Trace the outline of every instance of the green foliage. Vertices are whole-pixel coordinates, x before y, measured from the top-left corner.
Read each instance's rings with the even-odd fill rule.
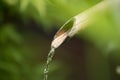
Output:
[[[18,11],[20,11],[20,12],[24,18],[25,17],[27,16],[27,18],[30,17],[34,18],[39,24],[40,22],[44,25],[43,29],[44,27],[46,31],[47,28],[47,30],[51,29],[52,26],[55,25],[59,26],[60,25],[64,23],[65,21],[74,16],[80,12],[86,9],[91,6],[97,2],[98,2],[98,0],[94,0],[90,2],[86,0],[87,1],[80,0],[76,0],[72,1],[72,0],[71,1],[65,0],[30,0],[32,1],[28,0],[15,0],[9,1],[11,0],[5,0],[6,3],[10,6],[10,5],[12,6],[17,6]],[[69,2],[69,6],[68,4]],[[12,7],[14,8],[16,7]]]
[[[49,40],[44,37],[43,36],[41,31],[40,35],[38,35],[36,30],[35,32],[33,27],[30,33],[27,29],[29,29],[32,24],[31,20],[32,21],[36,23],[38,27],[37,29],[41,29],[43,28],[46,33],[49,34],[52,29],[60,27],[65,21],[81,12],[99,2],[101,0],[1,0],[0,3],[0,80],[43,80],[43,71],[44,65],[42,64],[46,61],[42,61],[45,60],[43,56],[48,56],[44,54],[46,53],[47,54],[48,45]],[[88,72],[89,79],[87,80],[98,80],[99,74],[100,76],[105,69],[105,71],[107,77],[99,78],[102,80],[109,79],[109,74],[107,66],[108,66],[107,60],[102,57],[106,57],[103,55],[107,55],[107,58],[111,53],[113,60],[117,62],[115,63],[120,63],[120,44],[120,37],[119,39],[120,33],[120,25],[119,20],[120,22],[119,9],[118,4],[113,4],[113,6],[111,6],[111,10],[104,14],[99,15],[94,23],[81,32],[77,37],[79,37],[95,46],[95,49],[87,48],[89,47],[85,47],[87,57],[86,61]],[[58,61],[55,62],[54,61],[50,70],[50,76],[49,80],[71,80],[68,78],[71,70],[71,74],[73,68],[69,68],[70,66],[66,64],[64,64]],[[96,61],[97,67],[94,63],[95,59],[99,60],[100,65],[99,63],[98,65]],[[103,66],[101,65],[105,65],[105,68],[102,69],[104,70],[99,69],[99,66]],[[99,56],[95,53],[96,49],[101,50],[98,52]],[[96,56],[98,57],[101,56],[101,57],[97,59]],[[33,24],[34,28],[35,27],[37,26]],[[94,73],[96,76],[98,77],[94,77]],[[61,53],[63,53],[62,50]],[[105,62],[103,61],[106,60]]]

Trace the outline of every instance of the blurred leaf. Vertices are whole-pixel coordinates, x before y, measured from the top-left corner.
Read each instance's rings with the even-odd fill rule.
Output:
[[[22,62],[23,58],[22,54],[20,52],[17,48],[18,47],[8,46],[7,47],[4,52],[4,54],[7,56],[5,58],[9,60],[7,61],[11,61],[19,63]]]
[[[6,80],[9,79],[9,80],[16,80],[19,79],[19,77],[20,75],[19,75],[19,72],[17,66],[13,63],[2,62],[2,61],[0,61],[0,74],[3,74],[2,76],[0,76],[0,80],[2,78],[2,80]],[[1,77],[4,76],[4,77]],[[1,70],[2,70],[2,71]],[[2,72],[3,71],[3,72]],[[8,74],[8,75],[7,74]],[[6,76],[7,76],[7,77]],[[7,78],[7,79],[6,79]]]
[[[16,5],[18,1],[19,0],[4,0],[7,4],[12,5]]]
[[[13,26],[9,24],[7,24],[3,26],[0,32],[0,39],[1,41],[0,42],[3,42],[4,43],[8,41],[9,40],[13,41],[17,43],[20,43],[21,42],[21,38],[18,32],[16,31],[15,30]]]
[[[30,2],[30,0],[20,0],[20,11],[24,12],[27,8]]]
[[[45,16],[46,12],[46,10],[45,1],[43,0],[31,0],[31,4],[34,8],[35,6],[35,10],[36,9],[40,16]]]

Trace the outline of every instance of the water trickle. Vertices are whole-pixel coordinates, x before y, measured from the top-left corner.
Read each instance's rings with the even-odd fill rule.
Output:
[[[55,52],[55,48],[53,47],[51,47],[51,49],[48,55],[46,65],[44,71],[44,80],[48,80],[48,75],[50,62],[51,62]]]
[[[51,49],[48,55],[46,65],[44,71],[44,80],[48,80],[48,78],[49,66],[51,62],[55,52],[55,49],[59,47],[65,40],[68,36],[68,33],[63,31],[64,30],[62,30],[58,32],[55,36],[51,44]]]

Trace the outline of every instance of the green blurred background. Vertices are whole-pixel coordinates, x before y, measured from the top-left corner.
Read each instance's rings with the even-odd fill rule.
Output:
[[[55,33],[60,27],[63,24],[70,18],[87,9],[101,1],[102,0],[0,0],[0,80],[43,80],[44,75],[43,72],[48,52],[49,52],[51,42]],[[113,4],[109,10],[105,13],[101,13],[97,16],[95,16],[96,20],[94,23],[81,32],[61,46],[56,50],[55,55],[51,64],[50,67],[49,77],[48,80],[120,80],[120,21],[120,8],[119,10],[120,5],[111,0]]]

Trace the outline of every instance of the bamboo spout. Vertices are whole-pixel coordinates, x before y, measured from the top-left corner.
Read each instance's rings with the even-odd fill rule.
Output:
[[[65,41],[67,37],[71,37],[75,35],[76,33],[80,31],[86,27],[90,24],[94,22],[93,16],[94,18],[96,15],[96,14],[105,12],[110,8],[111,4],[109,1],[102,1],[100,2],[94,6],[79,14],[73,17],[66,22],[58,31],[55,35],[53,40],[51,44],[51,47],[57,48],[58,47]],[[120,2],[119,0],[115,0],[118,1]]]

